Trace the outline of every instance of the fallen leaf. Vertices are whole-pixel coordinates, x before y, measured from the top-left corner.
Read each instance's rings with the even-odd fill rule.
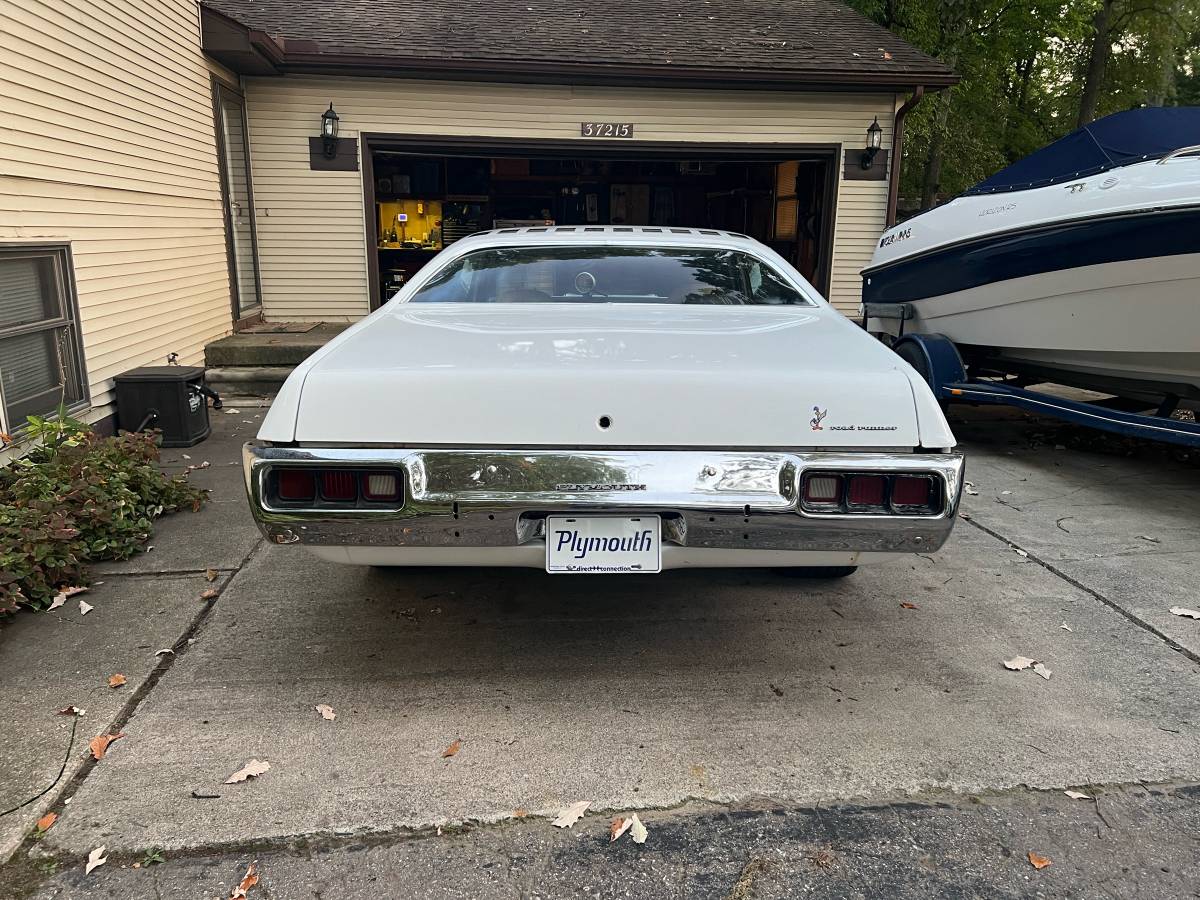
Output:
[[[39,833],[44,833],[56,822],[58,815],[53,812],[48,812],[36,822],[36,828]]]
[[[90,852],[85,867],[85,875],[90,873],[96,868],[106,863],[108,858],[104,856],[106,846],[100,846]]]
[[[1014,552],[1021,557],[1026,558],[1029,556],[1028,552],[1022,549],[1017,547],[1013,547]]]
[[[610,843],[615,841],[625,833],[631,826],[633,821],[632,818],[627,819],[620,817],[614,817],[610,824]]]
[[[580,801],[560,810],[557,816],[551,823],[553,826],[561,828],[570,828],[585,812],[590,805],[590,801]]]
[[[1033,665],[1033,671],[1044,679],[1050,680],[1052,673],[1044,664],[1038,662]]]
[[[517,808],[513,813],[514,818],[524,818],[528,816],[528,811],[523,808]]]
[[[463,742],[459,739],[455,739],[451,744],[447,746],[441,754],[442,758],[447,758],[455,756],[460,750]]]
[[[207,582],[214,582],[217,578],[219,573],[214,569],[208,568],[210,569],[206,569],[205,575]]]
[[[1060,629],[1073,633],[1073,629],[1065,622],[1060,625]]]
[[[979,491],[975,487],[972,482],[968,481],[964,483],[964,489],[967,494],[973,496],[979,495]]]
[[[635,843],[640,844],[644,844],[649,833],[635,812],[631,818],[630,836]]]
[[[56,714],[61,715],[69,715],[84,716],[85,710],[75,706],[68,706],[56,711]]]
[[[1008,669],[1015,671],[1023,670],[1032,666],[1036,663],[1036,660],[1022,656],[1017,656],[1009,660],[1004,661],[1004,666]]]
[[[1039,870],[1051,865],[1051,859],[1047,857],[1039,855],[1033,851],[1029,851],[1027,855],[1030,863],[1034,868]]]
[[[1003,490],[1005,491],[1001,491],[1001,495],[1009,495],[1013,494],[1011,490]]]
[[[95,607],[80,599],[79,604],[80,615],[85,615]]]
[[[886,60],[891,60],[893,57],[891,53],[887,51],[884,51],[883,55],[883,59]]]
[[[167,654],[174,654],[175,651],[171,648],[164,648],[155,652],[155,656],[161,656]]]
[[[1068,798],[1079,800],[1089,800],[1093,799],[1091,796],[1079,791],[1069,790],[1065,790],[1064,793]]]
[[[901,602],[900,606],[905,609],[915,610],[920,608],[917,605],[910,602]]]
[[[108,680],[108,684],[110,688],[116,688],[126,684],[127,683],[127,679],[125,675],[120,673],[115,673]]]
[[[252,777],[259,777],[270,769],[270,765],[268,761],[260,761],[256,759],[252,759],[242,768],[225,780],[224,784],[230,784],[243,782]]]
[[[200,596],[200,599],[205,600],[214,600],[218,595],[218,591],[214,588],[210,588],[203,591]]]
[[[1200,620],[1200,611],[1188,608],[1175,606],[1177,607],[1171,607],[1169,611],[1174,615],[1184,617]]]
[[[89,742],[89,747],[95,760],[99,761],[104,758],[111,743],[125,736],[124,733],[118,733],[114,735],[106,734],[102,734],[95,737]]]
[[[336,714],[330,706],[323,704],[314,706],[315,709],[321,716],[324,720],[332,721],[336,718]]]
[[[1160,543],[1160,539],[1146,535],[1137,535],[1137,538],[1148,542],[1155,543]]]
[[[70,597],[88,590],[88,587],[76,586],[74,587],[64,587],[55,595],[47,611],[50,611],[58,608],[65,604],[66,600]]]
[[[251,863],[248,867],[246,873],[238,886],[234,888],[230,896],[230,900],[240,900],[247,897],[247,892],[257,884],[259,880],[255,863]]]

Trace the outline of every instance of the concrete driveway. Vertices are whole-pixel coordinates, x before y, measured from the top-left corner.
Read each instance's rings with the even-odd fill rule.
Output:
[[[0,820],[0,846],[17,851],[0,878],[17,897],[227,896],[252,859],[264,875],[250,897],[505,896],[976,896],[1191,896],[1200,878],[1195,784],[1200,778],[1200,622],[1170,614],[1172,605],[1197,606],[1200,520],[1195,507],[1200,467],[1163,448],[1131,445],[994,411],[957,413],[972,485],[956,534],[942,551],[832,582],[797,581],[767,571],[670,572],[651,579],[553,578],[532,570],[372,570],[324,566],[295,548],[263,545],[243,506],[236,448],[257,426],[259,409],[216,415],[216,436],[187,454],[165,452],[169,467],[211,462],[191,477],[214,492],[208,509],[163,520],[152,552],[104,570],[89,597],[95,611],[22,616],[0,634],[1,712],[11,727],[0,742],[0,807],[12,806],[49,784],[63,761],[70,723],[52,711],[71,704],[87,707],[63,780],[43,798]],[[606,843],[609,818],[638,810],[651,829],[647,844]],[[543,818],[578,800],[591,800],[590,814],[567,833]],[[117,729],[124,734],[100,763],[85,761],[87,739]],[[1021,654],[1043,662],[1053,676],[1006,670],[1001,661]],[[251,759],[270,761],[269,772],[241,784],[222,783]],[[112,859],[86,878],[80,861],[102,844]],[[25,838],[47,808],[60,818],[40,840]],[[160,848],[167,863],[142,868],[148,848]],[[1032,850],[1054,861],[1039,871],[1026,856]],[[104,683],[117,670],[129,677],[119,691]],[[1078,788],[1093,800],[1067,799],[1062,789]]]

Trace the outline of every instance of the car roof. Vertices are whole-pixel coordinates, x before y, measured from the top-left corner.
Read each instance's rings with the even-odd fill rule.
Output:
[[[663,226],[577,225],[545,225],[499,228],[477,232],[454,242],[456,246],[463,246],[469,243],[481,246],[497,246],[514,244],[617,243],[644,246],[661,246],[665,245],[692,246],[699,245],[763,249],[762,243],[744,234],[722,230]]]

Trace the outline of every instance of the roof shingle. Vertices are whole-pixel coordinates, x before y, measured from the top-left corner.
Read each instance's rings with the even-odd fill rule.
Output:
[[[387,66],[389,62],[410,69],[427,61],[433,68],[522,72],[560,69],[564,76],[582,70],[616,75],[705,73],[738,81],[821,84],[945,85],[956,80],[951,70],[835,0],[600,0],[238,0],[201,0],[204,5],[252,30],[269,34],[284,50],[284,68]]]

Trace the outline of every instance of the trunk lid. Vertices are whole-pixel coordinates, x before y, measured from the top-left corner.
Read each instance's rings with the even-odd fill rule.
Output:
[[[897,357],[829,308],[530,303],[526,304],[402,304],[385,310],[326,350],[306,373],[298,405],[295,440],[309,443],[376,443],[412,446],[827,447],[916,446],[920,443],[912,389]]]

